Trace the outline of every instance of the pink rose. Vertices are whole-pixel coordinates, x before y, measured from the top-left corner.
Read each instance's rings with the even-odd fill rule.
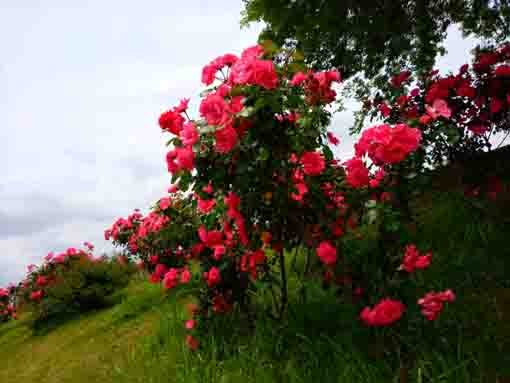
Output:
[[[178,283],[178,273],[177,269],[173,268],[171,268],[164,276],[163,281],[163,285],[165,289],[170,289],[175,287]]]
[[[291,85],[295,86],[299,86],[300,85],[307,79],[307,75],[302,72],[297,72],[293,77],[291,81],[290,80]]]
[[[278,83],[278,77],[275,70],[273,62],[268,60],[255,60],[253,63],[253,75],[252,82],[257,85],[259,85],[267,89],[273,89],[277,87]]]
[[[200,105],[200,113],[207,121],[208,125],[220,125],[225,111],[226,105],[224,99],[217,94],[211,93],[207,97],[203,99]]]
[[[184,118],[178,113],[174,111],[170,110],[169,111],[162,113],[159,119],[159,124],[162,129],[170,132],[175,135],[179,135],[179,133],[182,128],[184,122]]]
[[[336,263],[337,257],[336,253],[336,249],[331,243],[327,241],[324,241],[319,244],[319,246],[316,250],[317,254],[322,262],[326,265],[331,265]]]
[[[303,170],[306,175],[317,175],[321,174],[325,167],[325,161],[321,154],[317,152],[305,152],[301,157],[300,161],[303,166]]]
[[[362,311],[360,315],[361,320],[365,322],[369,326],[386,326],[391,324],[400,319],[402,315],[405,310],[405,306],[400,302],[395,300],[387,299],[383,299],[372,309],[365,307]]]
[[[231,125],[227,125],[227,126],[221,129],[216,130],[215,134],[216,142],[215,146],[215,150],[220,153],[227,153],[231,151],[238,142],[238,136],[236,131]]]
[[[221,275],[219,269],[215,267],[213,267],[205,274],[207,274],[206,278],[208,286],[209,287],[216,285],[221,282]]]
[[[369,171],[362,160],[358,157],[354,157],[344,163],[345,168],[346,172],[346,182],[354,188],[361,188],[369,185]]]
[[[192,122],[187,122],[183,127],[179,134],[179,136],[181,140],[185,146],[191,146],[198,142],[199,138],[199,134],[195,126]]]

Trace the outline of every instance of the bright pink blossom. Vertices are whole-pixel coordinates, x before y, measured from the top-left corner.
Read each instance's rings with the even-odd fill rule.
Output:
[[[191,171],[193,169],[194,165],[193,163],[195,155],[192,149],[188,147],[189,148],[176,148],[177,154],[177,163],[180,168],[183,169]]]
[[[199,134],[195,126],[192,122],[189,122],[185,124],[180,132],[179,136],[181,140],[185,146],[191,146],[198,142],[199,140]]]
[[[369,171],[363,161],[358,157],[354,157],[344,163],[346,171],[346,181],[354,188],[361,188],[369,185]]]
[[[193,168],[195,155],[193,151],[190,147],[184,148],[178,147],[169,151],[166,156],[168,171],[173,174],[180,171],[184,169],[191,171]]]
[[[405,306],[400,302],[395,300],[389,299],[383,299],[371,309],[369,307],[365,307],[362,311],[360,315],[361,320],[369,326],[387,326],[395,322],[400,319],[402,315],[405,310]]]
[[[226,109],[226,104],[224,98],[214,93],[210,93],[207,97],[203,99],[200,105],[200,113],[206,120],[209,125],[220,125]]]
[[[30,295],[30,299],[34,301],[38,301],[41,300],[44,294],[45,293],[41,290],[36,290],[38,291],[33,291]]]
[[[190,270],[186,268],[181,272],[180,279],[180,283],[181,283],[185,284],[190,282],[191,278],[191,272],[189,271]]]
[[[163,197],[165,198],[161,198],[159,202],[159,207],[161,210],[165,210],[169,208],[171,205],[171,199],[167,197]]]
[[[210,194],[212,194],[214,190],[211,182],[209,182],[208,185],[203,187],[202,190],[204,192]]]
[[[300,161],[303,166],[303,170],[306,175],[311,175],[313,176],[321,174],[325,167],[325,161],[321,153],[315,152],[305,152],[301,157]]]
[[[176,192],[178,190],[178,186],[176,185],[171,185],[168,189],[168,193],[172,194]]]
[[[291,193],[291,198],[297,201],[302,201],[302,200],[304,196],[308,191],[308,188],[304,182],[300,183],[298,183],[293,186],[297,189],[297,193]]]
[[[185,321],[185,328],[189,330],[193,329],[195,327],[196,323],[196,321],[192,319]]]
[[[327,241],[324,241],[319,244],[319,246],[316,250],[318,256],[322,262],[326,265],[331,265],[336,263],[337,258],[336,249],[331,243]]]
[[[253,59],[257,59],[261,57],[264,53],[264,48],[260,45],[254,45],[243,50],[242,55],[241,53],[241,58],[245,60]]]
[[[165,289],[170,289],[176,287],[178,284],[178,270],[174,268],[171,268],[164,276],[163,281],[163,285]]]
[[[291,81],[290,80],[291,85],[296,86],[298,86],[302,84],[307,78],[306,74],[305,74],[302,72],[297,72],[293,77]]]
[[[198,204],[198,208],[200,212],[204,214],[208,214],[214,207],[216,203],[217,202],[213,199],[207,200],[202,199],[199,197],[197,198]]]
[[[220,153],[228,153],[234,148],[238,141],[238,136],[236,130],[230,125],[228,125],[223,128],[216,130],[215,135],[216,142],[215,145],[215,150]]]
[[[268,60],[255,60],[253,64],[253,83],[267,89],[273,89],[277,87],[278,83],[278,77],[275,70],[273,62]]]
[[[422,298],[418,300],[418,304],[422,307],[421,311],[424,316],[429,320],[435,320],[438,316],[442,310],[444,302],[453,302],[456,297],[452,290],[447,290],[437,293],[433,292],[429,292]]]
[[[386,124],[382,124],[365,130],[360,139],[355,145],[356,155],[361,156],[366,154],[377,164],[385,163],[392,164],[402,161],[407,155],[416,150],[422,138],[421,131],[415,128],[412,128],[405,124],[398,124],[393,128]]]
[[[220,245],[214,247],[213,258],[218,261],[220,260],[223,255],[224,255],[226,250],[225,247],[226,246]]]
[[[327,132],[328,141],[332,144],[334,145],[338,145],[339,144],[339,140],[333,133],[329,132]]]
[[[48,283],[48,279],[44,276],[41,275],[37,277],[36,281],[36,285],[40,287],[43,287],[47,285]]]
[[[430,122],[432,121],[432,117],[431,117],[427,114],[424,115],[419,118],[419,122],[424,125],[426,125]]]
[[[181,99],[179,104],[178,106],[174,108],[174,111],[178,113],[182,113],[186,111],[187,110],[190,99],[188,98],[183,98],[185,99]]]
[[[170,109],[169,111],[162,113],[159,119],[159,124],[162,129],[170,132],[178,136],[182,128],[184,122],[184,118],[177,112]]]
[[[417,269],[423,269],[428,268],[431,262],[432,254],[430,253],[423,255],[420,254],[415,245],[411,244],[406,246],[403,262],[399,269],[404,270],[410,273]]]
[[[451,118],[452,112],[450,108],[449,109],[448,103],[444,100],[439,98],[434,100],[432,106],[428,105],[426,105],[426,109],[427,113],[428,114],[434,119],[436,119],[442,116],[443,117],[447,119]]]
[[[208,286],[211,287],[216,285],[221,282],[221,275],[219,269],[215,267],[213,267],[206,273],[206,278]]]

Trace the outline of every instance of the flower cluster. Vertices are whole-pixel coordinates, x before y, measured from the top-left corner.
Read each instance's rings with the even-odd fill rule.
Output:
[[[446,290],[438,293],[433,292],[429,292],[422,298],[418,300],[418,303],[421,307],[421,311],[424,316],[429,320],[436,320],[443,308],[443,304],[446,302],[453,302],[455,299],[455,294],[450,290]]]
[[[376,300],[388,286],[388,280],[407,277],[397,269],[410,272],[429,266],[431,254],[421,255],[413,245],[407,246],[402,264],[394,262],[383,272],[381,281],[372,281],[362,257],[346,257],[344,249],[361,240],[368,215],[367,202],[376,199],[385,203],[382,213],[397,208],[389,189],[398,187],[399,170],[411,163],[424,141],[424,131],[404,123],[378,125],[364,131],[355,147],[356,157],[344,162],[335,159],[328,144],[336,145],[339,141],[327,128],[331,115],[327,107],[335,98],[334,83],[341,81],[339,72],[296,72],[291,70],[294,58],[271,60],[272,54],[259,45],[244,50],[240,56],[226,54],[211,61],[202,69],[202,82],[209,87],[202,93],[198,119],[189,118],[187,99],[160,116],[159,126],[170,134],[167,167],[172,177],[168,196],[161,198],[146,216],[137,211],[125,218],[118,219],[104,234],[138,261],[139,267],[148,271],[150,280],[168,291],[195,281],[197,303],[185,324],[187,345],[194,350],[199,346],[197,335],[215,315],[231,312],[236,307],[247,308],[254,293],[265,288],[281,288],[280,298],[275,297],[273,312],[281,314],[286,304],[286,255],[292,250],[305,254],[307,267],[321,268],[325,287],[334,281],[340,290],[351,295],[354,303],[366,306],[359,316],[367,326],[387,326],[399,320],[406,310],[405,304],[395,298],[384,298],[371,308],[366,305]],[[433,121],[447,118],[449,106],[435,99],[430,101],[428,115]],[[410,74],[404,73],[392,82],[394,89],[410,82]],[[374,256],[388,257],[384,250]],[[369,283],[379,283],[377,290]]]
[[[411,245],[406,246],[404,257],[403,261],[399,269],[404,270],[409,273],[411,273],[416,269],[423,269],[428,268],[431,262],[432,254],[428,253],[422,256],[417,249],[416,246],[411,244]]]
[[[384,95],[378,94],[373,101],[366,102],[366,107],[372,111],[372,116],[382,117],[385,122],[394,124],[403,123],[415,126],[421,130],[426,144],[429,148],[427,160],[438,165],[446,158],[453,159],[457,156],[490,149],[491,145],[488,138],[497,132],[508,131],[507,115],[510,110],[510,44],[506,43],[494,49],[479,50],[476,58],[471,67],[465,63],[456,73],[441,77],[438,70],[431,72],[424,82],[417,83],[414,88],[409,89],[410,79],[408,71],[395,75],[391,82],[391,91]]]
[[[336,92],[331,87],[333,82],[339,82],[341,78],[339,71],[328,71],[315,73],[310,71],[306,74],[300,72],[296,73],[290,82],[294,86],[303,86],[306,96],[306,100],[310,105],[325,104],[333,102],[336,97]]]
[[[367,155],[376,165],[387,164],[393,164],[398,163],[405,159],[410,153],[416,150],[421,140],[421,133],[419,129],[411,128],[405,124],[398,124],[392,128],[387,124],[383,124],[364,130],[362,136],[355,145],[356,156],[360,157]]]
[[[360,315],[361,320],[365,322],[369,326],[386,326],[390,325],[396,321],[400,319],[405,310],[405,306],[400,302],[396,300],[388,299],[383,299],[371,309],[367,307],[363,309]]]

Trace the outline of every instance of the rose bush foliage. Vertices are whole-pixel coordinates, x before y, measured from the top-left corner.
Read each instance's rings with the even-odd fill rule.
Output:
[[[510,43],[478,50],[472,65],[465,64],[455,74],[441,75],[437,69],[424,78],[416,78],[408,71],[403,71],[395,75],[390,83],[384,84],[381,91],[365,99],[364,111],[372,118],[377,118],[391,124],[405,123],[418,128],[422,131],[422,160],[430,165],[437,166],[443,162],[470,157],[478,152],[490,150],[492,146],[490,139],[497,133],[510,131],[509,115],[510,105]]]
[[[93,257],[91,244],[82,250],[70,249],[58,255],[49,254],[43,266],[31,268],[21,287],[25,300],[34,302],[43,317],[60,297],[56,287],[66,285],[66,278],[80,282],[69,284],[73,302],[87,306],[90,298],[90,276],[101,300],[126,281],[115,273],[135,259],[139,268],[148,272],[150,280],[170,292],[179,285],[191,286],[197,302],[190,310],[191,318],[184,324],[189,333],[185,341],[193,350],[200,346],[196,334],[205,332],[216,314],[254,310],[253,297],[268,293],[272,298],[272,316],[283,319],[288,303],[289,266],[298,257],[303,258],[304,270],[291,277],[302,281],[315,280],[356,307],[360,322],[368,327],[396,327],[400,333],[417,334],[414,330],[438,318],[446,304],[455,301],[455,293],[447,285],[443,291],[430,291],[426,270],[435,265],[432,249],[417,245],[410,202],[424,190],[429,169],[449,160],[487,150],[491,133],[508,130],[510,47],[506,46],[479,54],[471,70],[464,65],[457,75],[440,76],[435,72],[421,82],[414,83],[411,72],[400,72],[386,87],[386,92],[366,101],[366,111],[383,121],[362,131],[351,159],[336,159],[329,145],[338,145],[339,139],[327,130],[340,77],[337,71],[314,72],[307,70],[297,53],[277,50],[270,44],[248,47],[239,57],[233,54],[221,55],[203,67],[201,80],[205,87],[198,110],[199,118],[190,118],[187,98],[160,115],[159,126],[168,139],[166,162],[172,181],[167,195],[158,200],[146,215],[136,210],[126,218],[119,218],[104,234],[124,251],[115,262]],[[102,267],[110,270],[108,281],[98,276]],[[504,188],[495,186],[489,190],[499,193]]]
[[[329,105],[336,99],[335,84],[341,81],[337,71],[319,72],[306,71],[297,55],[275,50],[269,45],[249,47],[239,57],[229,54],[218,57],[202,68],[202,82],[207,86],[200,103],[198,120],[189,118],[187,99],[160,115],[159,124],[163,132],[169,134],[167,164],[174,185],[145,218],[136,211],[126,219],[120,218],[104,235],[139,259],[139,264],[150,272],[150,279],[169,289],[193,281],[199,285],[198,304],[192,311],[194,318],[186,323],[186,329],[193,331],[207,328],[207,321],[216,314],[229,312],[236,308],[249,311],[252,295],[269,290],[274,298],[273,313],[278,317],[284,315],[287,303],[288,256],[294,249],[306,259],[307,271],[298,278],[320,275],[319,281],[351,296],[353,303],[359,307],[360,318],[367,326],[389,326],[409,314],[409,320],[435,319],[446,301],[452,302],[453,293],[439,303],[423,291],[423,297],[410,294],[409,284],[423,279],[413,277],[431,264],[431,253],[422,255],[403,232],[404,225],[398,224],[408,218],[399,206],[406,197],[400,190],[404,176],[423,163],[424,131],[402,121],[375,126],[364,131],[355,148],[355,157],[344,162],[334,158],[330,145],[338,144],[338,139],[327,130],[331,116]],[[199,345],[191,333],[186,341],[193,349]]]
[[[9,286],[6,288],[0,288],[0,323],[5,322],[11,319],[16,319],[17,315],[15,305],[15,296],[16,290],[15,286]]]
[[[115,291],[126,286],[134,269],[126,257],[97,257],[93,255],[93,245],[86,243],[83,249],[69,248],[65,251],[57,254],[49,253],[40,266],[30,265],[26,278],[18,285],[18,293],[25,304],[32,308],[34,325],[42,324],[50,317],[54,317],[66,313],[78,313],[106,306],[110,303],[110,298]]]

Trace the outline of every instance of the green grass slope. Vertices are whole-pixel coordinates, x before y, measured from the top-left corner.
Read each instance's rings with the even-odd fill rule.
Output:
[[[159,317],[154,309],[159,306],[160,294],[159,287],[142,284],[127,289],[123,302],[111,308],[74,318],[69,318],[66,322],[53,324],[53,328],[48,328],[34,333],[30,327],[28,315],[22,315],[20,320],[7,323],[0,327],[0,382],[24,382],[56,383],[70,382],[75,383],[108,382],[113,381],[116,369],[120,369],[126,362],[128,356],[134,352],[141,339],[153,333]]]
[[[377,344],[377,338],[356,320],[357,313],[347,305],[339,304],[338,297],[314,283],[309,283],[306,302],[301,301],[298,285],[304,281],[290,280],[291,309],[285,322],[274,321],[261,313],[249,317],[238,314],[220,317],[211,331],[200,338],[201,346],[197,352],[190,352],[184,344],[185,331],[183,325],[187,315],[182,308],[186,298],[180,290],[173,291],[168,297],[162,294],[160,286],[134,279],[129,287],[118,294],[119,303],[112,307],[49,325],[35,332],[30,329],[28,315],[22,315],[20,320],[0,325],[0,383],[15,383],[153,383],[304,382],[373,383],[396,382],[477,382],[506,383],[510,374],[510,281],[508,273],[510,263],[509,228],[506,224],[489,221],[452,194],[448,200],[443,195],[422,206],[417,213],[420,236],[426,245],[434,249],[434,264],[428,272],[433,288],[453,287],[457,292],[457,299],[424,334],[422,341],[410,348],[412,355],[384,355],[385,345]],[[401,378],[400,360],[412,359],[407,380]]]
[[[297,307],[289,316],[284,327],[277,322],[259,317],[255,329],[240,317],[234,318],[226,317],[218,323],[213,335],[203,337],[200,350],[192,354],[183,343],[185,314],[173,298],[166,298],[163,302],[159,286],[138,281],[129,287],[122,302],[114,307],[69,320],[45,331],[34,334],[30,329],[26,318],[0,327],[0,382],[46,383],[117,382],[121,383],[204,382],[366,382],[370,383],[397,382],[401,373],[392,361],[377,354],[377,347],[351,319],[353,314],[334,302],[334,297],[318,288],[310,291],[314,299]],[[437,335],[445,340],[429,347],[425,341],[415,357],[416,362],[410,373],[410,382],[496,382],[496,373],[489,362],[495,351],[485,339],[462,335],[460,326],[455,333]],[[459,301],[460,309],[465,310],[469,302]]]

